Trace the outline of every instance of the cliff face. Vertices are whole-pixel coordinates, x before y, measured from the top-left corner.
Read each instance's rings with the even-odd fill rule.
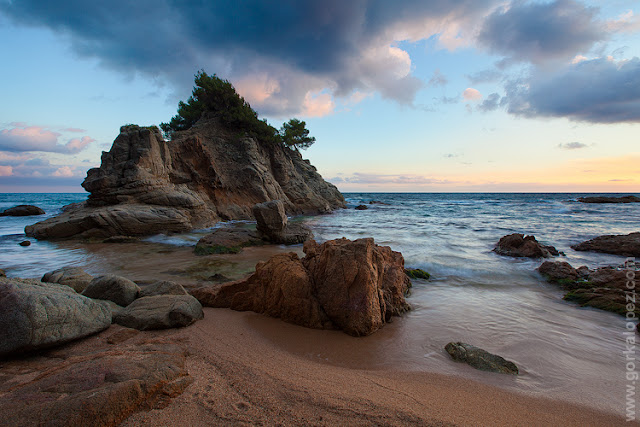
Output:
[[[220,220],[252,219],[251,207],[257,203],[273,200],[282,200],[289,215],[325,213],[344,206],[344,199],[335,186],[323,180],[314,167],[297,152],[280,145],[269,144],[222,128],[215,119],[200,121],[189,130],[175,134],[171,141],[164,141],[158,129],[133,126],[123,126],[110,151],[103,153],[101,168],[90,169],[82,185],[90,194],[88,201],[56,217],[25,228],[26,234],[37,238],[96,237],[119,235],[144,235],[162,232],[174,232],[209,226]]]

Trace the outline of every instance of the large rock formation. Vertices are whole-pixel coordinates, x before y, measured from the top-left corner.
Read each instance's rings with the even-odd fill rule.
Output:
[[[401,254],[375,244],[372,238],[355,240],[339,239],[326,242],[321,245],[310,239],[304,246],[305,257],[301,259],[294,253],[276,255],[266,262],[259,263],[254,274],[245,279],[215,287],[195,290],[191,293],[205,306],[228,307],[237,310],[251,310],[307,327],[323,329],[340,329],[351,335],[358,336],[370,335],[395,317],[410,309],[404,298],[409,286],[409,279],[404,272],[404,260]]]
[[[257,203],[281,199],[288,214],[306,214],[323,213],[344,206],[344,199],[335,186],[323,180],[314,167],[296,151],[277,144],[259,141],[240,132],[224,129],[216,118],[203,118],[189,130],[176,133],[171,141],[165,141],[156,127],[146,128],[133,125],[123,126],[110,151],[103,153],[101,168],[90,169],[82,185],[90,194],[87,202],[71,207],[58,216],[25,228],[26,234],[37,238],[94,237],[145,235],[161,232],[178,232],[211,225],[220,220],[251,219],[251,207]]]
[[[71,287],[57,284],[45,283],[34,280],[0,278],[0,356],[18,352],[43,348],[64,343],[93,334],[107,328],[111,325],[112,314],[110,308],[105,304],[77,294]]]
[[[608,235],[600,236],[590,240],[571,246],[575,251],[591,251],[625,256],[634,257],[640,257],[640,231],[626,235]]]

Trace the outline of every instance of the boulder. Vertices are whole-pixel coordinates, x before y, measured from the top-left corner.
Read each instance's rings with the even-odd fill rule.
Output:
[[[283,202],[276,200],[255,205],[252,210],[257,222],[257,230],[262,239],[272,243],[289,245],[303,243],[313,237],[311,230],[301,223],[289,223],[285,212]]]
[[[204,317],[202,306],[198,300],[190,295],[159,295],[155,296],[149,296],[140,298],[136,300],[115,316],[114,322],[123,326],[140,330],[168,329],[188,326]]]
[[[549,282],[556,283],[564,283],[576,281],[580,277],[577,270],[568,263],[563,261],[558,261],[554,262],[550,261],[546,261],[537,269]]]
[[[20,242],[19,245],[25,247],[29,246],[31,245],[31,241],[27,240]]]
[[[570,247],[577,251],[589,251],[605,253],[631,257],[640,257],[640,232],[635,232],[625,235],[608,235],[600,236]]]
[[[596,196],[594,197],[587,197],[577,198],[578,202],[587,203],[640,203],[640,198],[635,196],[624,196],[620,197],[602,196]]]
[[[165,232],[179,232],[208,227],[222,220],[251,220],[251,208],[256,204],[271,200],[281,200],[288,215],[325,213],[345,205],[344,199],[335,186],[323,180],[314,167],[302,159],[300,153],[282,145],[245,136],[237,129],[227,129],[217,118],[205,116],[189,130],[174,133],[171,141],[165,141],[157,127],[122,126],[109,152],[103,152],[100,167],[89,170],[82,185],[90,193],[87,201],[71,207],[58,216],[25,228],[26,234],[40,239],[79,237],[143,236]]]
[[[232,253],[238,253],[245,247],[263,245],[264,242],[256,231],[244,228],[236,227],[234,228],[219,228],[199,240],[194,250],[197,255],[219,254]]]
[[[477,369],[485,371],[517,375],[519,372],[517,366],[512,362],[505,359],[500,356],[490,353],[480,348],[461,342],[450,342],[444,347],[448,354],[457,362],[464,362]]]
[[[123,277],[112,275],[102,275],[94,278],[81,294],[85,296],[94,299],[109,300],[121,306],[125,307],[132,303],[139,295],[140,289],[137,284]]]
[[[1,402],[0,409],[0,423],[4,426],[117,426],[136,411],[161,408],[169,403],[171,398],[179,395],[194,381],[187,373],[185,349],[170,342],[140,342],[112,345],[95,340],[90,348],[70,346],[32,358],[3,361],[0,389]]]
[[[183,286],[175,282],[169,281],[158,281],[149,285],[143,286],[140,291],[139,298],[150,296],[167,295],[188,295]]]
[[[80,267],[67,266],[44,274],[41,280],[42,282],[57,283],[63,285],[69,286],[77,292],[81,294],[93,279],[93,277],[87,273]]]
[[[111,326],[111,310],[103,303],[79,295],[68,286],[40,282],[35,280],[0,278],[0,339],[0,356],[25,351],[44,348],[64,343],[93,334]]]
[[[368,206],[363,204],[361,205],[359,205],[354,208],[357,210],[367,210],[368,208]]]
[[[409,288],[409,279],[404,272],[404,260],[401,254],[375,244],[372,238],[351,241],[346,239],[332,240],[319,245],[313,240],[306,242],[304,246],[305,257],[301,259],[294,253],[274,255],[269,261],[259,263],[254,274],[245,279],[220,285],[205,287],[191,292],[203,305],[217,307],[229,307],[236,310],[251,310],[307,327],[323,329],[339,329],[353,336],[370,335],[391,320],[392,316],[399,316],[410,308],[404,298]]]
[[[19,205],[14,207],[7,209],[0,213],[0,217],[3,216],[30,216],[41,215],[45,214],[45,211],[38,207],[30,205]]]
[[[545,258],[553,256],[558,256],[560,253],[552,246],[546,246],[539,243],[534,236],[526,236],[523,234],[515,233],[502,237],[499,241],[493,251],[500,255],[507,256],[516,257]]]

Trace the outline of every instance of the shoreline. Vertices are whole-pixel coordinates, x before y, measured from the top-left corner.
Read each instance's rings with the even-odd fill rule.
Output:
[[[566,402],[542,398],[500,388],[460,377],[434,373],[388,369],[378,370],[347,368],[318,362],[292,353],[274,343],[252,325],[253,313],[240,313],[225,309],[205,308],[205,319],[187,328],[167,333],[151,333],[151,336],[163,335],[173,341],[186,342],[188,351],[187,367],[195,382],[164,408],[133,414],[122,426],[183,424],[188,425],[234,424],[241,423],[336,425],[348,419],[351,424],[405,424],[438,425],[474,424],[491,425],[627,425],[624,419],[617,415]],[[275,322],[267,322],[269,328],[279,328]]]

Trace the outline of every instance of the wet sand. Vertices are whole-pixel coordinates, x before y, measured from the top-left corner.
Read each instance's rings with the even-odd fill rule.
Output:
[[[610,426],[627,424],[622,418],[564,402],[533,397],[508,391],[462,378],[429,373],[397,370],[392,367],[382,370],[349,368],[324,363],[301,356],[284,348],[265,335],[266,328],[273,328],[271,334],[278,334],[278,329],[285,324],[290,342],[295,343],[300,334],[308,335],[307,330],[254,314],[207,308],[204,319],[187,328],[173,332],[155,332],[188,343],[188,369],[195,382],[165,408],[134,414],[123,425],[127,426],[150,425],[187,425],[191,426],[244,424],[289,425],[374,425],[517,425]],[[259,329],[254,326],[259,319],[267,320]]]

